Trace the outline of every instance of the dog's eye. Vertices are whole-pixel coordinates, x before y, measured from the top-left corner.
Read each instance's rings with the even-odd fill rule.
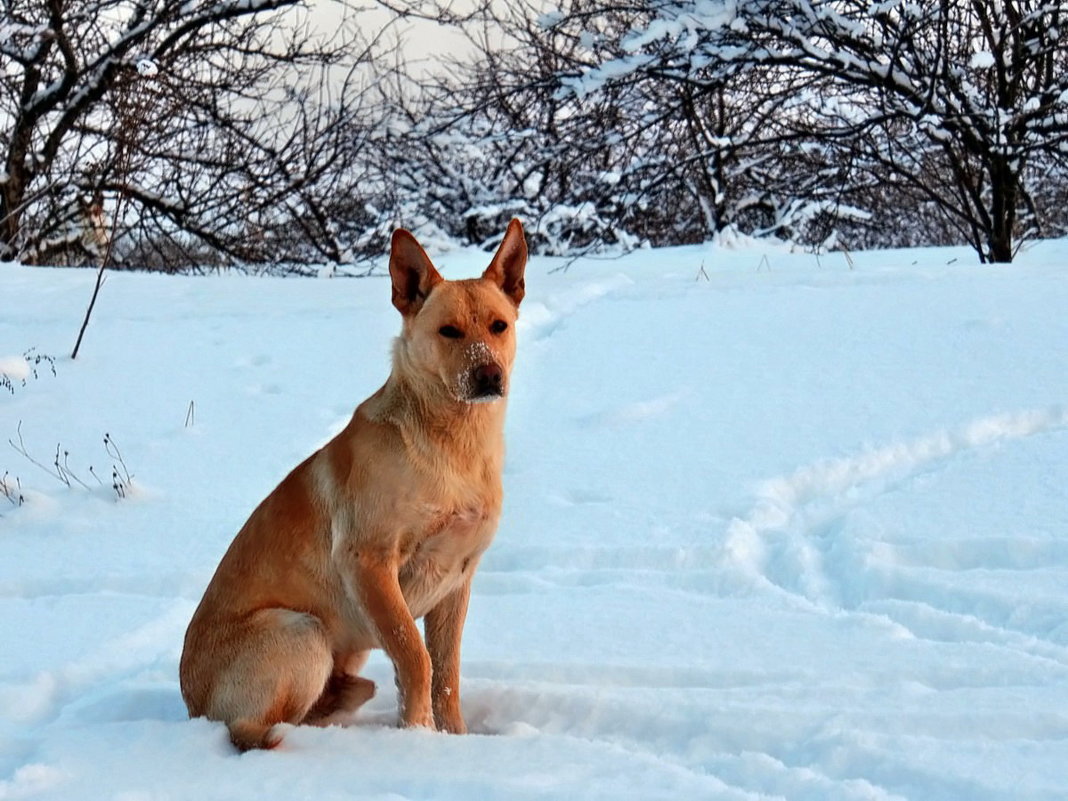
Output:
[[[500,320],[495,320],[490,326],[490,331],[494,334],[499,334],[504,332],[508,327],[507,321]]]
[[[439,334],[447,338],[454,339],[458,339],[463,337],[463,332],[457,327],[450,325],[446,325],[439,328]]]

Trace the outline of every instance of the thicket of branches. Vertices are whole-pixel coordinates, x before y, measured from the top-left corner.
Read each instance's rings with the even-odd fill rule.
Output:
[[[534,250],[552,253],[704,241],[732,229],[820,248],[969,243],[984,261],[1010,261],[1021,240],[1068,233],[1068,14],[1061,4],[1036,0],[758,0],[641,0],[637,2],[500,0],[458,4],[444,0],[376,0],[400,18],[451,26],[467,33],[469,49],[434,69],[411,69],[357,11],[327,40],[302,27],[295,0],[10,0],[0,14],[0,152],[0,257],[38,263],[93,263],[113,235],[117,262],[130,266],[205,267],[222,264],[348,264],[379,255],[394,224],[416,228],[422,236],[492,247],[510,216],[524,217]],[[129,210],[115,221],[115,201],[122,196]]]
[[[0,14],[0,152],[4,161],[0,182],[0,258],[47,264],[98,263],[110,237],[116,236],[112,257],[119,265],[204,268],[226,263],[348,261],[347,242],[374,237],[378,216],[353,201],[369,172],[362,153],[377,134],[382,106],[375,90],[374,46],[349,17],[329,38],[311,31],[295,0],[8,0]]]
[[[1063,234],[1068,228],[1068,12],[1062,4],[1040,0],[744,0],[719,3],[706,0],[649,0],[623,3],[565,0],[551,11],[513,2],[489,24],[499,34],[479,37],[475,63],[457,66],[441,98],[452,98],[450,132],[467,147],[517,161],[524,180],[513,182],[506,199],[527,205],[545,221],[545,234],[568,210],[581,209],[567,236],[548,237],[566,248],[591,236],[613,242],[635,237],[658,244],[706,239],[730,226],[758,235],[771,234],[809,245],[859,247],[968,242],[985,261],[1009,262],[1022,238]]]

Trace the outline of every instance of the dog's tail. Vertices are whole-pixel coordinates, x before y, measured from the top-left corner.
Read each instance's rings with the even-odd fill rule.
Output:
[[[254,749],[272,749],[278,746],[282,741],[282,735],[273,724],[266,724],[247,719],[241,719],[228,724],[231,742],[239,751],[243,752]]]

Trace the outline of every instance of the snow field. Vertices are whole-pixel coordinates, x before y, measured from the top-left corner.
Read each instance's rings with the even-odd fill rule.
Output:
[[[463,690],[469,737],[397,730],[391,668],[379,654],[367,667],[380,692],[348,727],[290,729],[280,751],[234,756],[220,725],[187,720],[176,682],[183,630],[220,555],[255,503],[385,379],[390,339],[400,327],[384,280],[297,280],[111,275],[79,356],[0,398],[0,434],[14,438],[18,422],[29,450],[48,465],[59,440],[79,477],[111,468],[101,437],[109,432],[135,477],[133,496],[117,502],[110,485],[68,489],[9,448],[0,468],[20,478],[26,504],[0,508],[0,799],[528,798],[875,799],[1061,799],[1068,773],[1068,448],[1068,241],[1038,243],[1012,267],[977,267],[963,250],[915,250],[820,258],[772,250],[679,248],[574,264],[535,258],[529,267],[509,416],[506,503],[498,538],[479,567],[464,641]],[[5,365],[30,347],[58,356],[69,349],[93,280],[89,272],[32,270],[0,265],[0,357]],[[473,274],[485,266],[485,254],[453,252],[437,259],[447,278]]]

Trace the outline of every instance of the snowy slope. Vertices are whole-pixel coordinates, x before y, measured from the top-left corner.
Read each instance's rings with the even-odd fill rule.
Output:
[[[477,576],[463,650],[466,738],[397,729],[390,665],[379,655],[367,668],[380,693],[348,728],[291,729],[280,751],[235,756],[220,725],[186,719],[175,676],[183,630],[222,552],[252,507],[293,465],[330,436],[387,374],[389,341],[400,325],[385,280],[293,280],[112,275],[105,286],[77,363],[66,360],[94,278],[89,272],[34,270],[0,264],[0,366],[24,374],[18,358],[30,346],[58,359],[0,395],[0,430],[49,467],[59,441],[70,468],[95,489],[67,488],[3,443],[0,472],[20,479],[25,505],[0,503],[0,799],[659,799],[1064,799],[1068,778],[1068,241],[1038,243],[1013,266],[977,266],[965,250],[918,250],[816,258],[774,250],[679,248],[572,265],[537,258],[530,264],[509,425],[506,503],[501,529]],[[116,500],[105,433],[135,476],[132,497]],[[484,266],[484,254],[453,252],[437,260],[447,277],[467,276]]]

